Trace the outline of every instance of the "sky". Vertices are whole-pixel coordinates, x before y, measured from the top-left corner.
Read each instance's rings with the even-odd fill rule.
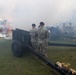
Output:
[[[13,28],[19,28],[27,30],[30,30],[31,29],[31,25],[34,23],[38,26],[40,22],[44,22],[45,24],[45,26],[50,26],[65,22],[71,22],[75,23],[76,17],[76,0],[0,0],[0,18],[4,19],[8,19],[10,21]]]

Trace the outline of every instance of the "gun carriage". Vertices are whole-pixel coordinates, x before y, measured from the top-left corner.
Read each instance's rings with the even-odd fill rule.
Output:
[[[59,75],[76,75],[76,72],[72,73],[72,70],[70,70],[62,66],[62,64],[63,63],[58,62],[56,63],[47,59],[47,58],[41,55],[37,52],[35,51],[37,50],[34,50],[31,44],[31,38],[29,32],[30,31],[27,31],[19,29],[15,29],[14,31],[13,29],[13,36],[12,34],[13,38],[12,47],[12,51],[14,55],[14,56],[19,57],[21,57],[23,54],[25,50],[25,54],[27,50],[28,51],[32,51],[35,56],[36,56],[47,65],[55,72]],[[76,45],[74,44],[59,44],[55,43],[57,44],[53,43],[49,43],[49,45],[54,46],[71,46],[76,47]],[[59,65],[60,63],[61,65],[61,66]]]

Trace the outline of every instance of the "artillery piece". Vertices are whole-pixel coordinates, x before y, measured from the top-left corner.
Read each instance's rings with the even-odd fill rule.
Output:
[[[73,74],[65,70],[63,70],[63,67],[61,67],[54,62],[50,61],[45,57],[41,55],[37,52],[35,51],[37,50],[34,50],[31,44],[31,38],[29,32],[29,31],[22,30],[20,29],[15,29],[17,30],[13,30],[13,36],[12,34],[13,38],[12,47],[12,51],[14,55],[14,56],[19,57],[21,57],[23,55],[24,51],[28,51],[26,50],[32,51],[35,56],[36,56],[41,60],[47,65],[55,72],[59,75],[73,75]],[[76,45],[69,44],[71,45],[67,44],[59,44],[49,43],[49,45],[54,46],[60,46],[58,45],[63,46],[74,46],[75,48]],[[74,75],[76,75],[75,73]]]

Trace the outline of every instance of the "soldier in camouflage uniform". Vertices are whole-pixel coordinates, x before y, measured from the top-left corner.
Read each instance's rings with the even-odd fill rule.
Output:
[[[38,51],[38,38],[36,26],[35,24],[32,24],[32,29],[30,30],[31,40],[32,45],[35,50]]]
[[[44,23],[42,22],[40,22],[40,28],[38,30],[38,52],[44,56],[47,57],[47,53],[48,43],[49,34],[48,29],[47,31],[44,27]]]

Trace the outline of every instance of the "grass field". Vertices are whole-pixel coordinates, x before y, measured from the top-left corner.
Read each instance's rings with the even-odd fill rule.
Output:
[[[12,41],[10,40],[0,39],[0,75],[56,75],[48,66],[43,64],[42,61],[37,58],[30,52],[29,53],[24,55],[24,56],[20,58],[14,57],[12,53],[11,46]],[[48,59],[53,61],[54,62],[60,61],[61,62],[70,63],[72,68],[76,69],[76,48],[74,47],[52,47],[50,46],[47,52],[48,52]]]

